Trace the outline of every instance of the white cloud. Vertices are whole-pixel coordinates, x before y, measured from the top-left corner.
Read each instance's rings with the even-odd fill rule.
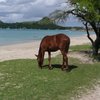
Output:
[[[0,0],[0,20],[2,20],[8,22],[15,22],[22,21],[35,20],[39,19],[45,16],[46,16],[50,15],[48,14],[59,8],[65,7],[63,6],[65,5],[60,4],[66,0]]]
[[[6,2],[6,0],[0,0],[0,2]]]
[[[58,2],[55,0],[45,0],[45,5],[50,6],[52,6],[56,4]]]

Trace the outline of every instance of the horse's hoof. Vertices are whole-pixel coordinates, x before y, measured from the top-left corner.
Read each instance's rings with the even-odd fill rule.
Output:
[[[66,68],[66,72],[70,72],[70,71],[69,67],[67,70]]]
[[[62,71],[64,71],[64,68],[61,68]]]
[[[54,67],[49,67],[49,70],[52,70],[53,68]]]
[[[68,68],[62,68],[62,71],[70,72],[70,69]]]

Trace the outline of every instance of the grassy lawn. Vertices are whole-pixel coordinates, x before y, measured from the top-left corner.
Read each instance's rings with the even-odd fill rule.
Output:
[[[89,44],[84,44],[86,45],[78,45],[72,46],[69,48],[73,51],[79,51],[86,50],[84,51],[88,50],[91,50],[92,48],[93,47]]]
[[[62,60],[60,56],[56,56],[58,57],[52,58],[52,62],[54,67],[52,71],[45,67],[42,70],[38,68],[36,60],[26,59],[20,60],[15,60],[0,62],[0,100],[70,100],[71,98],[79,95],[88,88],[91,88],[92,85],[96,84],[100,77],[100,63],[88,64],[84,64],[79,61],[79,60],[71,58],[69,60],[69,66],[74,68],[69,72],[61,71],[61,70],[57,64],[61,64]],[[47,62],[49,61],[45,60],[45,64],[49,63]]]

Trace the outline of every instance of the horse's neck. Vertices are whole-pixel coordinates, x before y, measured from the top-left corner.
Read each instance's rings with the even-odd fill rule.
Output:
[[[39,52],[39,54],[38,54],[40,58],[42,58],[43,60],[44,56],[44,52],[40,47]]]

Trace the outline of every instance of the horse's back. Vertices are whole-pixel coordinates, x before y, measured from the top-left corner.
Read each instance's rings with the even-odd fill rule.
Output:
[[[59,47],[59,49],[66,49],[66,51],[69,47],[70,43],[70,39],[67,35],[63,34],[58,34],[57,36],[57,40],[56,41]]]
[[[70,39],[67,35],[63,34],[55,34],[57,35],[45,36],[42,40],[40,46],[45,49],[52,49],[50,50],[55,51],[61,48],[61,47],[68,46],[69,46],[70,42]]]
[[[61,40],[69,40],[70,42],[70,38],[66,35],[62,33],[54,35],[48,35],[43,38],[42,41],[51,41],[56,39]]]
[[[61,33],[62,34],[57,34],[56,37],[59,42],[65,41],[70,42],[70,38],[66,35]]]

